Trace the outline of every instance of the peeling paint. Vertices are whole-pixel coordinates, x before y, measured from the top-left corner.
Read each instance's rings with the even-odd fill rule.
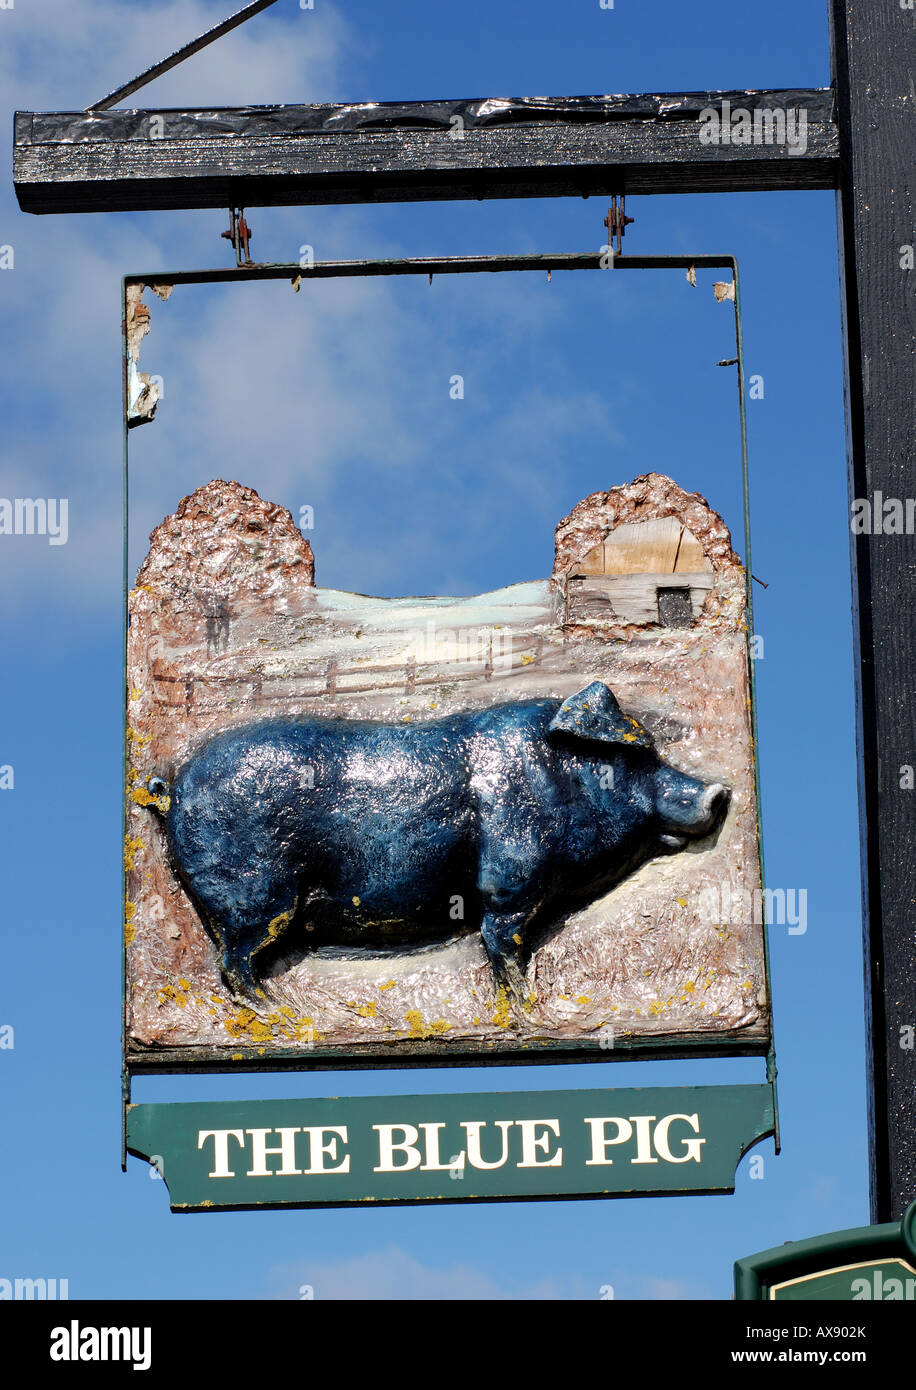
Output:
[[[133,283],[126,286],[127,396],[127,423],[129,428],[153,420],[161,395],[159,387],[151,376],[139,371],[140,346],[150,327],[150,308],[142,301],[145,285]],[[172,294],[173,285],[163,282],[156,282],[147,286],[164,301]]]

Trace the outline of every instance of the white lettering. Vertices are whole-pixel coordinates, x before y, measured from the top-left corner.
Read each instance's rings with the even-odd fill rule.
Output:
[[[348,1173],[350,1169],[350,1155],[345,1155],[335,1167],[325,1164],[324,1160],[327,1156],[334,1165],[338,1160],[338,1138],[343,1145],[348,1144],[348,1130],[346,1126],[339,1127],[328,1126],[324,1127],[304,1127],[303,1131],[309,1138],[310,1168],[303,1170],[305,1174],[326,1173]],[[325,1142],[324,1138],[326,1134],[330,1136]]]
[[[627,1119],[620,1117],[610,1117],[608,1118],[586,1118],[585,1122],[591,1127],[591,1156],[586,1162],[586,1166],[611,1165],[614,1161],[606,1154],[609,1147],[626,1143],[631,1139],[633,1131],[631,1123]],[[606,1133],[607,1125],[615,1125],[617,1129],[616,1137],[609,1138]]]
[[[674,1121],[682,1121],[690,1126],[695,1134],[699,1134],[699,1115],[674,1114],[664,1117],[657,1125],[652,1138],[657,1152],[663,1161],[671,1163],[684,1163],[690,1161],[701,1162],[701,1147],[706,1142],[704,1138],[684,1139],[684,1152],[679,1158],[671,1152],[668,1135],[670,1126]]]
[[[466,1145],[468,1162],[472,1167],[482,1170],[488,1170],[502,1167],[508,1161],[508,1132],[513,1122],[504,1120],[494,1122],[496,1126],[502,1133],[501,1156],[496,1161],[490,1162],[483,1160],[481,1152],[481,1132],[487,1122],[476,1121],[472,1122],[461,1122],[466,1131]]]
[[[379,1164],[374,1168],[374,1172],[397,1172],[408,1171],[421,1166],[423,1157],[415,1146],[419,1137],[418,1130],[410,1125],[373,1125],[379,1136]],[[405,1153],[405,1162],[395,1164],[394,1159],[395,1152]],[[394,1134],[397,1129],[404,1137],[395,1143]]]
[[[245,1141],[243,1131],[239,1129],[233,1130],[199,1131],[197,1149],[201,1150],[208,1139],[212,1138],[214,1142],[214,1167],[209,1176],[214,1178],[236,1177],[235,1172],[229,1169],[228,1150],[229,1137],[236,1139],[240,1146],[244,1146]]]
[[[552,1157],[541,1159],[537,1158],[537,1149],[547,1155],[551,1135],[559,1137],[560,1129],[559,1120],[521,1120],[516,1122],[522,1132],[522,1160],[518,1165],[519,1169],[543,1166],[562,1166],[562,1148],[558,1147],[556,1152]],[[536,1129],[542,1125],[547,1132],[537,1136]]]
[[[440,1138],[439,1133],[445,1126],[444,1121],[435,1123],[422,1123],[420,1127],[424,1133],[425,1160],[420,1171],[449,1171],[458,1160],[454,1158],[444,1163],[440,1160],[439,1146]]]
[[[636,1126],[637,1146],[637,1156],[630,1162],[641,1164],[657,1163],[658,1159],[652,1156],[651,1149],[651,1139],[649,1127],[656,1120],[656,1116],[632,1116],[631,1119]]]
[[[295,1165],[295,1136],[299,1131],[298,1127],[282,1127],[275,1130],[267,1128],[255,1128],[245,1130],[252,1138],[252,1165],[247,1174],[248,1177],[281,1176],[297,1176],[299,1172]],[[281,1156],[281,1165],[279,1169],[269,1169],[266,1162],[267,1156]],[[280,1135],[280,1146],[267,1147],[266,1138],[269,1133],[276,1133]]]

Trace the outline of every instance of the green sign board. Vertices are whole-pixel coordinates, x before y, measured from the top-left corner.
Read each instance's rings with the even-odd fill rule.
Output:
[[[736,1165],[747,1148],[774,1132],[772,1089],[768,1084],[706,1087],[559,1091],[137,1104],[128,1110],[128,1151],[151,1162],[166,1182],[173,1211],[386,1203],[732,1192]]]
[[[790,1243],[738,1261],[735,1266],[736,1299],[742,1300],[799,1301],[916,1301],[916,1202],[910,1206],[900,1222],[846,1230],[803,1241]]]

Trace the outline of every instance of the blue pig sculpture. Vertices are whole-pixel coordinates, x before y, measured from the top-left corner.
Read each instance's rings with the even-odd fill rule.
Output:
[[[658,758],[647,730],[622,712],[610,688],[597,680],[569,699],[534,699],[492,706],[422,723],[397,724],[329,718],[272,719],[233,728],[210,739],[167,781],[153,776],[147,785],[160,804],[172,863],[219,952],[221,975],[237,999],[257,993],[272,946],[299,938],[307,945],[345,945],[376,949],[445,940],[463,930],[479,929],[497,981],[522,998],[533,933],[601,895],[645,860],[713,832],[727,810],[729,789],[688,776]]]

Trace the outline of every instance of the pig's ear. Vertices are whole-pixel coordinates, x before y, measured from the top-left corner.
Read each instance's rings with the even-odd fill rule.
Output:
[[[597,681],[565,700],[549,725],[549,732],[561,732],[593,741],[652,747],[651,737],[638,721],[624,714],[611,690],[603,682]]]

